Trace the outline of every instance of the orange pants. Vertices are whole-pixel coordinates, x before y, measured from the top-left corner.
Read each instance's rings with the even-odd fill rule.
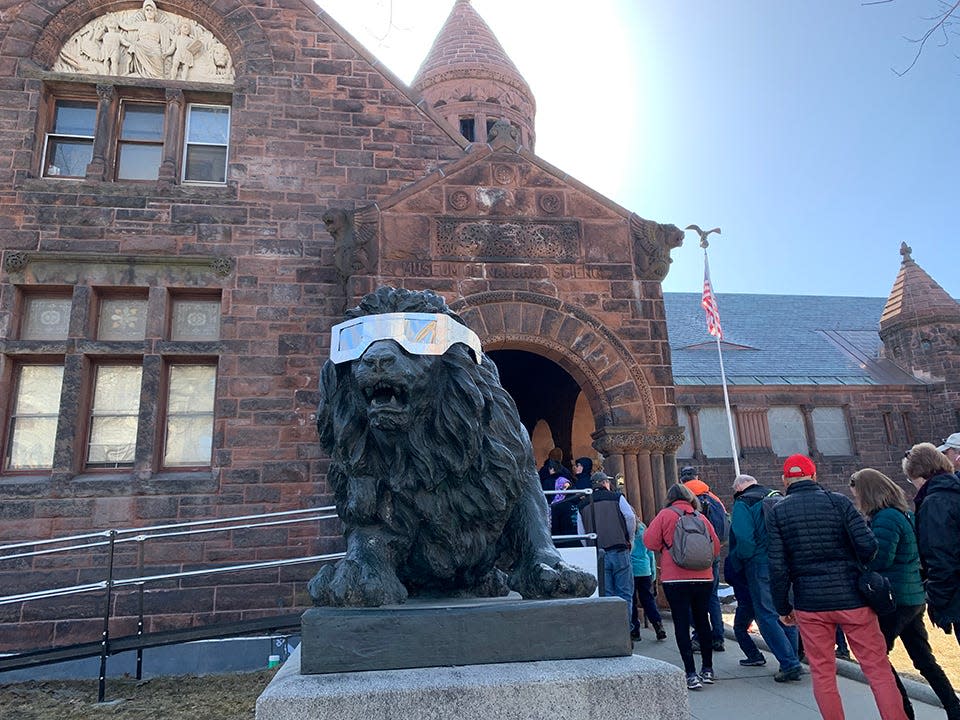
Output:
[[[837,684],[835,649],[836,627],[840,626],[868,681],[883,720],[907,720],[901,696],[896,685],[891,665],[887,656],[886,645],[875,613],[866,606],[858,609],[814,612],[796,610],[795,614],[810,668],[815,699],[824,720],[844,720],[845,716]]]

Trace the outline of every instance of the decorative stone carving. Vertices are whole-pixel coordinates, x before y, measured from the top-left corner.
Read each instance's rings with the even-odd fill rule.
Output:
[[[233,270],[234,264],[231,258],[224,256],[217,256],[210,260],[210,268],[215,274],[221,277],[225,277],[231,274]]]
[[[452,193],[449,197],[449,203],[452,208],[459,211],[462,211],[468,208],[470,203],[470,198],[467,192],[459,190]]]
[[[27,254],[22,252],[9,252],[4,259],[4,269],[9,273],[14,273],[22,271],[25,268],[29,261]]]
[[[533,258],[544,262],[563,263],[575,263],[579,261],[580,226],[577,221],[554,220],[532,220],[521,218],[513,218],[508,222],[498,222],[481,219],[439,218],[437,222],[437,232],[436,255],[448,259],[461,259],[465,257],[488,262],[507,261],[528,261]]]
[[[514,183],[515,173],[513,166],[502,164],[498,164],[493,167],[493,178],[498,184],[505,185]]]
[[[491,145],[492,149],[497,149],[501,147],[506,147],[515,148],[519,146],[520,140],[520,131],[507,121],[502,119],[495,122],[488,134],[487,142]]]
[[[644,450],[648,451],[666,453],[673,452],[682,445],[684,438],[683,427],[670,427],[651,429],[609,427],[600,429],[593,434],[593,447],[604,455],[617,454],[634,454]]]
[[[106,13],[88,23],[65,42],[52,69],[56,72],[216,83],[233,83],[235,75],[230,54],[226,47],[216,39],[212,32],[195,21],[175,14],[158,10],[155,0],[144,0],[141,9]]]
[[[633,249],[634,261],[640,280],[662,281],[668,273],[671,262],[670,251],[682,245],[684,232],[672,224],[667,225],[644,219],[633,213],[630,219],[631,234],[633,239]]]
[[[333,208],[325,211],[321,216],[327,230],[333,238],[335,243],[334,262],[339,277],[343,283],[353,275],[365,272],[370,268],[371,260],[368,244],[368,233],[358,233],[355,221],[354,214],[340,208]]]
[[[562,208],[562,200],[558,193],[545,193],[538,198],[538,205],[543,212],[547,214],[557,214]]]

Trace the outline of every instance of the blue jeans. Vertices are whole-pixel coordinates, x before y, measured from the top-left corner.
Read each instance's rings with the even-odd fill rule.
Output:
[[[610,550],[604,552],[604,596],[616,596],[625,600],[627,604],[627,611],[625,619],[628,624],[632,613],[634,585],[630,552],[629,548],[622,550]]]
[[[769,561],[765,558],[755,558],[747,562],[745,571],[754,608],[757,626],[763,638],[778,661],[782,671],[790,670],[800,666],[798,655],[798,627],[788,627],[780,623],[778,614],[774,608],[770,586]]]
[[[734,617],[733,628],[737,643],[748,660],[758,660],[764,658],[749,632],[750,625],[755,619],[755,613],[748,585],[732,581],[728,575],[727,580],[733,587],[737,605]]]

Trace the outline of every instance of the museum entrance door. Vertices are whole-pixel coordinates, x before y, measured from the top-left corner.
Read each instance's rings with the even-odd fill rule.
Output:
[[[487,354],[497,365],[502,385],[515,401],[521,421],[530,435],[538,468],[542,464],[553,447],[560,447],[564,452],[564,463],[573,470],[572,463],[575,458],[584,456],[595,458],[597,453],[591,446],[595,423],[587,400],[574,378],[558,364],[543,356],[523,350],[505,349],[488,351]]]

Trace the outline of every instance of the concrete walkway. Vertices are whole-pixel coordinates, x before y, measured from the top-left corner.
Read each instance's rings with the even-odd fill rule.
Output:
[[[726,652],[714,653],[714,669],[718,678],[716,684],[705,686],[702,690],[688,692],[692,718],[699,720],[741,720],[753,718],[779,718],[783,720],[820,720],[808,672],[799,682],[777,683],[772,678],[778,667],[772,653],[764,652],[768,665],[761,667],[741,667],[738,661],[744,657],[734,639],[726,639]],[[869,685],[838,675],[838,685],[843,702],[847,720],[876,720],[879,716]],[[641,641],[634,644],[634,654],[657,659],[682,667],[669,618],[665,617],[664,624],[668,634],[667,641],[656,642],[652,629],[641,629]],[[916,720],[944,720],[945,712],[942,708],[913,699]],[[696,655],[698,666],[701,659]]]

